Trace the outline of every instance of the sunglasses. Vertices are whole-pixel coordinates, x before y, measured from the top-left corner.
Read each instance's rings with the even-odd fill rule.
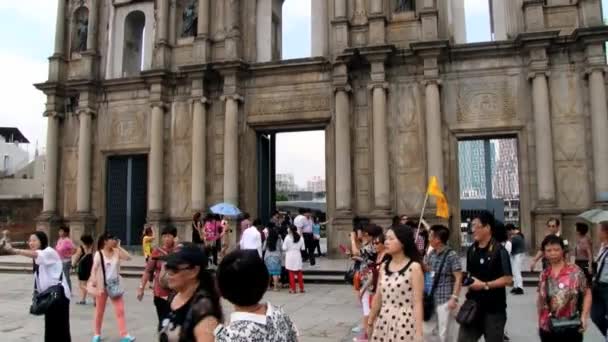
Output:
[[[194,268],[194,266],[188,265],[190,266],[181,267],[178,265],[165,265],[166,272],[177,273],[187,270],[190,270]]]

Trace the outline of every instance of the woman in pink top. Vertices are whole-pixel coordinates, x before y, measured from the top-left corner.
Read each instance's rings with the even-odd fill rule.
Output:
[[[218,229],[219,225],[214,214],[207,214],[204,221],[203,231],[204,231],[205,248],[207,256],[212,256],[213,264],[217,265],[218,261],[217,257],[218,255],[217,242],[220,237]]]
[[[72,257],[74,253],[74,245],[69,236],[70,234],[70,228],[64,225],[60,227],[58,232],[59,236],[55,249],[59,255],[62,261],[63,267],[63,271],[68,284],[70,290],[72,289],[70,276],[71,272],[72,262]]]

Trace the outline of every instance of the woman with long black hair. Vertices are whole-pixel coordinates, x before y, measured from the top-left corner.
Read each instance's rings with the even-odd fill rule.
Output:
[[[391,227],[386,233],[385,245],[386,253],[391,257],[381,268],[377,287],[368,321],[370,341],[378,341],[391,342],[396,341],[417,342],[423,340],[423,304],[424,276],[421,264],[421,258],[415,243],[413,230],[408,227],[400,225],[396,227]]]
[[[298,228],[294,225],[289,226],[289,233],[284,240],[282,248],[286,255],[285,267],[289,273],[290,293],[296,293],[295,278],[297,275],[301,294],[304,292],[302,256],[301,252],[304,248],[304,240],[298,232]]]
[[[171,311],[163,323],[159,336],[160,342],[180,342],[184,341],[203,342],[214,342],[214,331],[219,324],[223,322],[223,316],[220,301],[220,297],[216,288],[215,279],[206,268],[206,256],[202,248],[192,243],[181,243],[173,253],[161,258],[166,262],[165,267],[168,277],[168,285],[175,293],[168,298]]]
[[[37,293],[41,293],[53,286],[60,284],[63,289],[63,296],[56,301],[48,310],[44,315],[45,327],[44,341],[49,342],[62,341],[71,342],[69,315],[69,305],[71,294],[66,277],[63,273],[63,264],[59,255],[53,248],[49,247],[48,237],[43,231],[37,231],[30,235],[28,242],[29,250],[15,249],[8,243],[4,243],[3,247],[9,254],[20,255],[32,259],[34,264],[34,273],[35,289]]]
[[[267,268],[272,281],[273,285],[275,291],[279,291],[280,287],[279,280],[281,273],[282,246],[283,242],[277,230],[277,228],[273,227],[268,227],[268,236],[264,243],[264,262]]]

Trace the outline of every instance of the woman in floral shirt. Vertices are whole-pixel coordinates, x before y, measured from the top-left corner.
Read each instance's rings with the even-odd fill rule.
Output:
[[[564,255],[565,246],[563,240],[556,236],[548,235],[542,243],[542,249],[549,265],[541,274],[539,286],[537,303],[539,319],[539,333],[542,342],[583,342],[583,334],[587,327],[591,304],[591,293],[584,273],[577,265],[566,262]],[[550,322],[551,318],[568,320],[580,316],[581,324],[580,328],[571,329],[566,331],[553,331]]]

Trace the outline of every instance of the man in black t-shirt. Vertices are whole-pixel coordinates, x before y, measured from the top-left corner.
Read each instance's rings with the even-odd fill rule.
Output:
[[[506,287],[512,284],[512,275],[509,255],[505,248],[492,237],[492,227],[494,223],[494,217],[488,212],[481,212],[472,220],[474,242],[467,252],[467,271],[474,281],[469,287],[466,298],[477,302],[479,310],[476,321],[470,325],[461,325],[458,342],[476,342],[483,336],[486,342],[503,342],[506,319]]]

